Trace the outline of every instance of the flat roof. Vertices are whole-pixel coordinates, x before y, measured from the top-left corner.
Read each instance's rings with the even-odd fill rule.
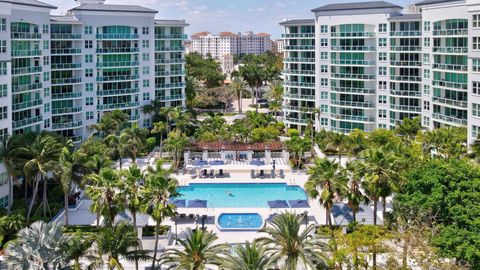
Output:
[[[184,20],[162,20],[156,19],[155,22],[156,25],[164,25],[181,26],[189,26],[189,24]]]
[[[371,9],[394,8],[401,8],[403,7],[388,2],[382,1],[371,1],[367,2],[354,2],[346,3],[330,4],[310,10],[313,12],[328,11],[333,11],[356,10]]]
[[[437,4],[453,2],[459,2],[463,0],[425,0],[420,2],[419,2],[414,5],[418,6],[422,6],[426,5]]]
[[[286,20],[282,22],[281,22],[278,24],[282,26],[293,25],[314,25],[315,23],[315,19],[294,19],[290,20]]]
[[[57,7],[40,1],[34,0],[0,0],[0,2],[9,3],[18,5],[22,5],[40,7],[54,9],[58,8]]]
[[[118,12],[122,12],[143,13],[158,13],[158,11],[140,6],[136,5],[120,5],[100,4],[82,4],[69,10],[74,11],[99,11]]]
[[[57,22],[74,23],[82,23],[79,19],[74,16],[68,15],[51,15],[50,17],[50,21],[53,22]]]
[[[387,20],[396,21],[401,21],[416,20],[420,20],[422,19],[422,15],[420,13],[417,13],[413,14],[404,14],[392,16]]]

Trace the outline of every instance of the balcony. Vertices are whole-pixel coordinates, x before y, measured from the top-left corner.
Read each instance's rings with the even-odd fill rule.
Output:
[[[22,32],[12,32],[11,34],[11,38],[14,39],[41,39],[41,35],[40,33]]]
[[[349,37],[368,38],[375,37],[375,32],[336,32],[332,32],[331,35],[331,37],[341,38],[345,37]]]
[[[137,74],[135,75],[124,75],[106,76],[101,76],[97,77],[97,82],[101,82],[118,81],[128,81],[137,80],[139,79],[139,75]]]
[[[393,96],[410,97],[421,97],[422,95],[423,94],[419,91],[415,91],[401,90],[390,90],[390,94]]]
[[[453,82],[441,80],[433,80],[432,83],[432,85],[442,87],[457,89],[461,89],[466,90],[468,89],[468,85],[467,83],[463,83]]]
[[[170,47],[155,47],[155,51],[159,52],[166,51],[184,51],[185,47],[183,46],[174,46]]]
[[[155,64],[171,64],[184,63],[187,61],[183,58],[177,58],[175,59],[155,59]]]
[[[81,63],[52,63],[51,65],[51,69],[54,70],[66,70],[77,69],[81,69],[82,67]]]
[[[421,67],[422,65],[423,64],[419,61],[393,61],[395,60],[390,61],[390,63],[391,66],[412,67]]]
[[[13,129],[17,129],[25,127],[33,124],[40,123],[41,123],[43,119],[41,115],[40,116],[36,116],[28,118],[25,118],[21,120],[12,122],[12,127]]]
[[[446,122],[449,124],[459,125],[466,126],[467,124],[467,119],[463,119],[452,116],[449,116],[438,113],[434,113],[433,112],[432,117],[434,120],[438,120]]]
[[[433,52],[436,53],[455,54],[464,54],[468,53],[468,47],[453,47],[443,46],[441,47],[433,47]]]
[[[139,88],[128,88],[126,89],[121,89],[103,90],[97,90],[97,95],[100,96],[108,96],[125,95],[136,94],[140,92]]]
[[[172,83],[168,84],[164,83],[165,84],[156,84],[155,87],[157,89],[163,89],[174,88],[178,88],[185,87],[185,83]]]
[[[141,103],[137,102],[128,102],[126,103],[107,104],[101,104],[97,105],[97,109],[100,110],[106,110],[123,109],[135,107],[139,107]]]
[[[280,36],[283,38],[313,38],[315,37],[315,33],[287,33]]]
[[[66,54],[64,55],[76,54],[80,54],[82,53],[82,49],[78,48],[59,48],[55,49],[51,49],[51,54],[54,55],[61,55]]]
[[[301,94],[285,92],[284,94],[284,98],[299,100],[315,101],[315,95],[311,95]]]
[[[284,59],[284,62],[297,63],[313,63],[315,62],[315,58],[296,58],[288,57]]]
[[[180,95],[161,96],[158,96],[157,98],[162,101],[166,101],[179,100],[185,99],[185,95],[180,94]]]
[[[375,80],[375,75],[369,74],[362,74],[344,73],[333,73],[331,74],[332,78],[341,79],[362,80]]]
[[[468,71],[468,67],[467,65],[449,64],[440,64],[434,63],[433,65],[433,69],[443,70],[448,71],[453,71],[466,72]]]
[[[389,109],[401,111],[416,112],[421,112],[421,109],[420,105],[416,106],[403,105],[399,105],[391,104]]]
[[[339,120],[345,120],[359,122],[367,122],[372,123],[376,120],[372,117],[364,116],[353,115],[343,114],[333,114],[333,113],[331,114],[332,118]]]
[[[71,136],[70,139],[75,143],[80,143],[83,139],[84,138],[80,135],[76,136]]]
[[[57,115],[68,114],[82,112],[82,107],[80,106],[76,107],[68,107],[52,109],[52,115]]]
[[[394,81],[409,82],[420,82],[422,81],[422,77],[420,76],[412,76],[396,75],[392,75],[391,74],[390,79]]]
[[[82,121],[75,121],[77,122],[72,121],[70,122],[58,123],[54,123],[52,124],[52,128],[53,130],[66,129],[73,128],[77,128],[82,126]]]
[[[290,117],[286,117],[285,120],[285,122],[289,122],[299,124],[307,124],[311,121],[314,121],[311,119],[296,118]]]
[[[155,39],[178,39],[183,40],[187,39],[187,35],[185,34],[155,34]]]
[[[282,73],[286,74],[290,74],[307,75],[315,75],[315,70],[302,70],[290,69],[286,69],[282,71],[284,72]]]
[[[96,39],[111,39],[115,40],[130,39],[139,39],[139,35],[137,34],[97,34],[96,37]]]
[[[11,52],[11,56],[14,57],[31,57],[40,56],[42,55],[42,51],[38,49],[32,49],[28,50],[12,50]]]
[[[365,101],[361,102],[357,101],[348,101],[332,100],[331,103],[333,105],[341,106],[346,107],[354,107],[369,108],[373,108],[374,106],[375,105],[371,102]]]
[[[391,46],[390,49],[390,51],[396,52],[394,51],[403,52],[419,52],[423,49],[422,48],[421,46]]]
[[[72,99],[77,99],[82,97],[82,92],[73,92],[69,93],[53,94],[51,96],[52,101],[53,100]]]
[[[447,98],[445,98],[434,96],[433,95],[432,100],[433,102],[438,103],[445,105],[449,105],[450,106],[463,108],[467,109],[468,104],[467,101],[458,100]]]
[[[31,91],[42,89],[42,83],[32,83],[28,84],[24,84],[16,85],[12,85],[12,89],[13,93],[17,93]]]
[[[375,46],[332,46],[331,49],[333,51],[374,51],[376,50]]]
[[[372,66],[376,65],[376,61],[370,60],[346,60],[334,59],[330,61],[332,65],[345,65],[364,66]]]
[[[100,54],[121,53],[137,53],[139,52],[139,48],[137,47],[122,47],[118,48],[98,48],[97,47],[96,52]]]
[[[467,36],[468,34],[468,29],[437,29],[439,30],[434,30],[433,33],[434,36]]]
[[[140,115],[133,115],[129,117],[129,121],[138,121],[140,119]]]
[[[420,31],[391,31],[390,34],[390,36],[397,37],[418,37],[422,35],[422,32]]]
[[[113,67],[124,67],[139,66],[139,61],[121,61],[119,62],[97,62],[96,65],[98,67],[108,68]]]
[[[179,70],[175,71],[175,70],[173,71],[157,71],[155,72],[155,76],[170,76],[185,75],[186,73],[186,71],[184,70]]]
[[[77,40],[82,39],[82,34],[66,33],[51,33],[50,38],[52,40]]]
[[[29,108],[41,106],[43,103],[42,104],[42,99],[35,99],[37,100],[32,100],[19,103],[16,103],[12,104],[12,110],[15,111],[23,110]]]
[[[303,82],[291,81],[285,80],[284,83],[285,86],[305,87],[310,88],[315,88],[315,83],[307,82]]]
[[[314,51],[315,49],[315,45],[288,45],[284,47],[284,50],[305,50]]]
[[[371,88],[360,88],[342,87],[331,87],[331,91],[333,92],[346,93],[365,94],[374,94],[376,90],[377,89]]]
[[[22,75],[32,73],[41,73],[42,71],[42,67],[40,66],[33,66],[29,67],[24,67],[12,68],[12,75]]]
[[[297,106],[287,105],[283,105],[282,108],[284,110],[300,112],[307,113],[312,113],[314,112],[315,108],[310,107],[306,106]],[[311,105],[314,106],[314,105],[315,104]]]
[[[53,85],[70,84],[78,84],[82,82],[82,77],[70,77],[68,78],[52,78],[51,80],[51,84]]]

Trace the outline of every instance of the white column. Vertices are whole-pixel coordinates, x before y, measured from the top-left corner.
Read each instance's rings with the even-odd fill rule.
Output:
[[[206,160],[204,161],[208,160],[208,150],[203,150],[202,160]]]

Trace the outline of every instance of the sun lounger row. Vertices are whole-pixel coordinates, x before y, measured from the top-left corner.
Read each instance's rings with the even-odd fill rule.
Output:
[[[274,170],[271,171],[270,175],[266,175],[264,170],[260,170],[258,174],[255,174],[255,170],[251,170],[251,178],[253,179],[258,178],[262,179],[269,178],[276,178],[277,176]],[[284,180],[285,176],[284,170],[280,169],[280,173],[279,175],[282,180],[283,178]]]

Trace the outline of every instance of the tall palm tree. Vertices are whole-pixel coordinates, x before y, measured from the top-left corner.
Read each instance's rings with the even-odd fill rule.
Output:
[[[310,176],[305,184],[305,188],[309,196],[313,198],[318,198],[320,203],[326,208],[326,221],[328,225],[332,226],[331,215],[331,210],[336,199],[340,198],[346,194],[347,186],[346,179],[342,172],[339,164],[328,160],[326,157],[322,159],[316,159],[314,166],[309,168],[307,172]]]
[[[55,138],[45,133],[46,134],[41,134],[36,137],[32,144],[20,148],[19,151],[28,156],[27,161],[24,166],[24,173],[35,180],[34,190],[27,214],[27,223],[29,222],[30,216],[35,203],[39,185],[40,182],[43,182],[43,196],[42,200],[43,216],[47,215],[48,202],[47,199],[47,179],[52,172],[57,174],[60,171],[58,161],[60,157],[62,146]]]
[[[235,92],[236,93],[239,111],[240,114],[242,114],[242,97],[243,95],[246,91],[247,83],[243,78],[239,76],[234,76],[232,82],[230,86]]]
[[[214,242],[219,238],[212,232],[197,229],[193,230],[189,229],[186,234],[186,239],[179,239],[178,241],[183,248],[181,249],[168,249],[161,258],[161,262],[169,266],[168,270],[173,268],[181,270],[197,270],[208,269],[209,266],[216,266],[220,264],[220,254],[224,253],[225,245],[215,245]]]
[[[251,90],[252,102],[252,104],[254,104],[256,108],[256,112],[258,112],[258,108],[257,104],[255,100],[259,98],[258,91],[259,93],[259,89],[263,84],[264,78],[264,74],[262,70],[258,64],[252,64],[250,63],[240,68],[240,73],[249,86]]]
[[[270,99],[276,100],[276,101],[281,103],[281,102],[283,98],[284,90],[283,85],[283,81],[279,80],[273,80],[268,84],[269,90],[267,97]]]
[[[325,265],[325,257],[322,252],[326,250],[326,245],[313,238],[312,235],[316,227],[312,224],[301,230],[303,216],[297,216],[296,214],[288,212],[275,216],[268,226],[260,231],[268,234],[268,236],[257,239],[267,245],[272,247],[273,252],[271,253],[274,260],[282,260],[286,270],[297,270],[300,263],[312,269],[316,269],[316,265]]]
[[[18,153],[18,148],[22,147],[23,143],[22,139],[18,136],[8,137],[9,136],[3,138],[2,143],[0,150],[0,158],[6,169],[8,174],[8,197],[7,214],[10,215],[13,202],[13,182],[14,178],[22,174],[22,169],[24,165],[25,161]]]
[[[129,141],[128,140],[127,136],[119,136],[114,134],[110,134],[105,138],[105,142],[108,147],[108,152],[110,157],[113,158],[119,157],[119,169],[122,170],[122,159],[126,157],[128,153],[131,146]]]
[[[353,161],[346,164],[345,173],[348,177],[349,181],[349,188],[347,192],[348,205],[352,210],[353,221],[356,222],[356,215],[359,209],[361,203],[368,203],[368,197],[364,195],[361,189],[361,180],[363,177],[362,173],[360,169],[357,161]]]
[[[179,183],[174,179],[169,177],[168,173],[164,171],[160,171],[155,174],[150,174],[146,179],[144,187],[140,191],[140,196],[144,199],[143,204],[143,211],[151,216],[156,223],[155,228],[155,241],[154,254],[152,262],[152,269],[155,269],[155,265],[157,258],[160,223],[166,218],[174,215],[175,210],[175,206],[168,203],[170,197],[178,195],[176,189]]]
[[[337,152],[338,158],[338,163],[341,164],[341,158],[342,154],[347,148],[347,137],[344,133],[338,133],[334,132],[336,133],[330,133],[327,139],[326,147],[327,149],[331,149]]]
[[[67,259],[73,262],[70,269],[76,270],[89,269],[94,269],[95,263],[99,261],[98,256],[88,251],[92,248],[93,240],[91,237],[87,237],[82,234],[78,233],[71,236],[69,240],[61,247],[65,250]],[[88,262],[92,264],[85,265]]]
[[[138,127],[138,123],[133,123],[131,127],[124,130],[122,133],[121,137],[125,137],[122,139],[125,140],[129,145],[129,153],[133,163],[135,163],[139,151],[140,151],[141,147],[145,145],[146,139],[147,134],[148,136],[148,132],[146,129]]]
[[[282,105],[279,101],[275,100],[271,101],[270,100],[269,107],[269,111],[273,113],[275,116],[279,116],[277,115],[282,112]]]
[[[122,260],[133,262],[136,261],[146,261],[150,259],[148,252],[142,249],[141,241],[139,240],[135,231],[127,222],[121,222],[112,227],[108,226],[103,228],[97,233],[93,234],[93,238],[96,248],[95,252],[100,258],[99,263],[106,263],[107,269],[112,270],[116,269],[123,270]]]
[[[159,99],[155,99],[151,101],[150,104],[147,104],[142,107],[142,110],[144,114],[151,114],[152,116],[152,122],[157,122],[161,120],[162,116],[162,108],[164,108],[165,107],[164,102],[163,102]]]
[[[128,115],[120,110],[115,110],[110,112],[103,114],[98,124],[91,125],[90,129],[96,130],[96,133],[99,133],[103,137],[107,136],[110,134],[118,134],[123,127],[127,122],[129,118]]]
[[[224,269],[235,270],[262,270],[272,268],[274,261],[274,257],[270,253],[268,248],[264,245],[254,240],[251,244],[248,240],[245,244],[239,244],[234,247],[233,252],[228,253],[225,259],[222,259],[221,265]]]
[[[165,122],[159,121],[160,122],[155,122],[154,125],[153,129],[151,131],[152,134],[159,134],[160,138],[160,158],[162,157],[163,147],[163,139],[164,133],[167,129],[167,124],[166,126]]]
[[[184,149],[187,145],[188,144],[188,140],[186,136],[182,133],[174,132],[170,132],[167,139],[165,143],[166,150],[171,152],[173,156],[174,160],[174,162],[173,166],[176,170],[178,168],[182,154]]]
[[[176,132],[184,133],[187,131],[187,127],[191,126],[192,120],[192,114],[188,112],[182,111],[184,110],[180,107],[175,107],[169,111],[167,116],[168,116],[169,121],[174,124]]]
[[[68,243],[70,236],[63,234],[61,225],[54,222],[50,223],[46,223],[42,221],[32,223],[29,227],[21,229],[17,234],[17,238],[7,245],[5,259],[8,269],[16,270],[33,269],[40,269],[44,270],[51,269],[62,269],[68,265],[67,251],[63,247]]]
[[[88,176],[88,178],[92,183],[86,187],[86,192],[93,202],[90,209],[93,212],[97,213],[97,226],[99,221],[99,215],[103,216],[107,225],[113,224],[115,217],[124,209],[124,199],[123,194],[119,190],[121,183],[117,172],[109,168],[103,168],[98,175],[95,173]]]
[[[134,164],[126,170],[122,171],[123,181],[121,187],[121,191],[124,195],[126,204],[126,207],[130,212],[132,216],[134,228],[137,230],[137,213],[141,211],[142,205],[142,200],[140,192],[140,188],[142,183],[145,179],[145,175],[142,171],[138,166]]]
[[[356,157],[362,151],[367,147],[367,140],[366,133],[363,131],[359,129],[355,129],[348,135],[346,144],[350,155]]]

